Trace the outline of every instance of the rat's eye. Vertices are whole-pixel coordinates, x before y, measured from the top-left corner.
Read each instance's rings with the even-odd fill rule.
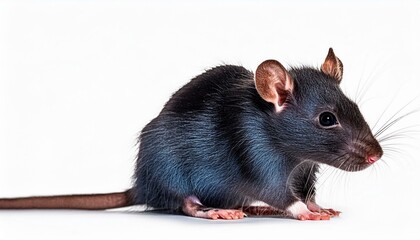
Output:
[[[324,112],[319,115],[319,122],[322,127],[326,128],[330,128],[336,126],[338,123],[336,116],[333,113],[329,112]]]

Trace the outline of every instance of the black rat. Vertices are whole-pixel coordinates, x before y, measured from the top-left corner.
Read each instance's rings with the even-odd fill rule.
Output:
[[[338,211],[322,208],[316,204],[314,187],[319,164],[326,164],[347,171],[357,171],[367,168],[381,158],[383,152],[356,104],[344,95],[339,86],[343,75],[343,64],[330,47],[326,58],[320,69],[305,67],[286,69],[276,60],[267,60],[260,64],[254,74],[240,66],[226,65],[213,68],[194,78],[174,94],[157,117],[144,127],[139,138],[139,149],[134,177],[134,186],[128,191],[120,193],[0,199],[0,208],[8,209],[55,208],[87,209],[105,209],[143,204],[156,209],[165,209],[195,217],[214,219],[240,219],[248,214],[267,215],[280,214],[303,220],[321,220],[340,215]],[[268,206],[251,206],[256,201],[264,202]]]

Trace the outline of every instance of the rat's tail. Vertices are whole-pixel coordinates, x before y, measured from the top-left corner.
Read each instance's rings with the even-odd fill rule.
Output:
[[[35,197],[13,198],[0,199],[0,209],[72,209],[95,210],[102,210],[107,209],[124,207],[133,205],[131,194],[131,189],[124,192],[101,194],[72,195],[50,196]]]

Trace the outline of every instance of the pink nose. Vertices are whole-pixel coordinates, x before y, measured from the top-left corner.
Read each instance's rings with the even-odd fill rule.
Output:
[[[371,164],[372,164],[379,160],[380,158],[380,156],[376,155],[370,155],[372,156],[368,156],[366,159],[367,162]]]

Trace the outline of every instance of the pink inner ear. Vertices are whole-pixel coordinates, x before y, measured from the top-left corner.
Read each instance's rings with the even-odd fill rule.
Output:
[[[321,67],[321,71],[326,74],[336,79],[338,83],[340,83],[342,79],[343,73],[343,66],[341,60],[337,57],[336,57],[332,48],[330,48],[327,56],[324,62]]]
[[[278,61],[274,60],[266,60],[258,66],[255,74],[256,88],[259,94],[265,101],[273,103],[277,112],[281,111],[283,103],[285,102],[293,87],[293,84],[289,75],[287,71]]]

